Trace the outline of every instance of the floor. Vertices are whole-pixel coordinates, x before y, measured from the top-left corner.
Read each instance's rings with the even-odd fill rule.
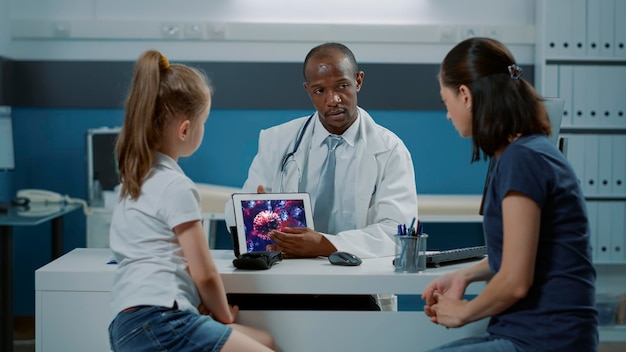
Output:
[[[35,352],[35,321],[34,317],[30,316],[16,316],[14,323],[14,352]]]
[[[33,339],[31,340],[15,340],[14,343],[14,352],[35,352],[35,340]]]
[[[35,339],[31,340],[16,340],[14,346],[14,352],[35,352]],[[622,352],[626,351],[626,343],[605,343],[600,345],[598,352]]]

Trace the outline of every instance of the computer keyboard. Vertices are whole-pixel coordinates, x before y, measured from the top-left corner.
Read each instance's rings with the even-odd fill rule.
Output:
[[[438,267],[444,264],[449,264],[456,263],[460,261],[464,261],[472,259],[477,259],[486,255],[487,254],[487,250],[486,246],[477,246],[473,247],[470,247],[453,249],[436,252],[431,252],[427,253],[427,267]]]

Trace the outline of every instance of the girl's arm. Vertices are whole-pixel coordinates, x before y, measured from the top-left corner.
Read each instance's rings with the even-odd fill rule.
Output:
[[[485,288],[476,298],[469,302],[461,301],[453,302],[442,296],[435,294],[435,299],[441,304],[441,310],[436,306],[432,308],[436,311],[439,323],[451,327],[456,327],[491,316],[501,313],[527,295],[529,289],[533,283],[540,228],[541,211],[538,205],[531,199],[521,193],[512,191],[507,194],[502,202],[503,218],[503,244],[502,263],[500,269],[489,282]],[[453,309],[458,309],[456,314]]]
[[[174,229],[182,248],[183,252],[188,264],[190,274],[199,292],[202,304],[210,311],[215,319],[225,324],[229,324],[234,322],[236,318],[236,311],[231,310],[231,308],[228,304],[222,281],[219,273],[212,259],[206,238],[200,221],[192,221],[176,226]]]

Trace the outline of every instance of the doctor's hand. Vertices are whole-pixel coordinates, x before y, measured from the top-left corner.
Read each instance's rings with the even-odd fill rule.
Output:
[[[257,194],[263,194],[267,193],[263,185],[258,185],[257,188]]]
[[[335,246],[320,233],[308,228],[298,228],[286,227],[283,231],[273,230],[268,234],[276,244],[267,246],[269,250],[281,250],[284,258],[310,258],[320,256],[327,256],[336,251]]]

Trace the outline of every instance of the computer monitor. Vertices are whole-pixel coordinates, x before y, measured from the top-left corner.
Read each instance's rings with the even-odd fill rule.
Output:
[[[564,149],[562,142],[558,137],[560,132],[560,127],[564,109],[565,100],[561,98],[544,98],[544,104],[546,108],[550,122],[552,134],[549,137],[552,142],[556,144],[559,149],[562,153]],[[479,215],[483,215],[483,211],[486,192],[489,182],[490,174],[496,163],[494,158],[490,158],[485,181],[483,189],[483,193],[479,210]]]
[[[10,107],[4,106],[0,106],[0,170],[13,170],[15,167],[14,145],[11,112]]]

